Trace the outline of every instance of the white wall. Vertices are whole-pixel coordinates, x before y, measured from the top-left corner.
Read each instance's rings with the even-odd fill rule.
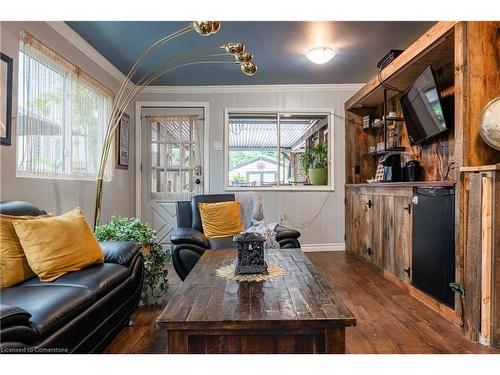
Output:
[[[109,88],[115,91],[119,88],[119,81],[65,39],[45,22],[0,22],[0,50],[14,60],[13,101],[12,146],[0,146],[1,167],[0,172],[0,200],[26,200],[55,214],[59,214],[79,206],[92,223],[95,192],[95,181],[58,180],[34,178],[16,178],[16,144],[17,88],[17,81],[19,38],[20,32],[24,30],[30,33],[45,44],[95,78]],[[133,158],[130,171],[113,169],[113,178],[111,182],[106,182],[104,188],[102,218],[104,222],[114,213],[125,215],[134,215],[133,188]],[[133,140],[131,142],[131,153],[133,154]],[[132,131],[131,140],[134,136]]]
[[[202,102],[209,102],[209,142],[210,148],[209,177],[210,192],[215,193],[224,191],[224,177],[223,151],[212,151],[213,142],[223,142],[224,122],[224,108],[329,109],[343,116],[345,101],[359,89],[360,85],[327,85],[318,88],[302,86],[285,87],[279,86],[272,88],[268,86],[260,89],[253,87],[239,89],[233,86],[226,90],[205,88],[157,89],[153,88],[137,97],[137,101]],[[262,192],[266,220],[278,221],[281,213],[294,220],[293,222],[306,223],[312,220],[327,199],[323,209],[312,225],[306,228],[299,228],[290,221],[284,224],[301,230],[302,236],[300,241],[304,244],[340,244],[344,242],[344,190],[345,170],[344,121],[336,118],[334,122],[334,138],[335,192]]]
[[[205,88],[182,88],[178,90],[152,89],[138,97],[137,101],[209,102],[210,148],[215,141],[223,142],[224,108],[321,109],[330,108],[342,116],[344,103],[361,85],[328,85],[320,86],[294,85],[290,87],[277,86],[260,88],[232,87],[228,90]],[[334,119],[334,136],[335,192],[262,192],[267,220],[278,221],[281,213],[291,219],[285,224],[298,229],[302,232],[301,242],[305,244],[340,244],[344,242],[344,129],[345,125],[342,120]],[[15,146],[16,126],[14,117],[12,135],[13,145],[0,147],[0,200],[27,200],[58,215],[77,206],[81,207],[88,218],[92,218],[96,182],[29,178],[16,178]],[[0,22],[0,49],[14,60],[13,115],[17,114],[17,60],[20,31],[27,31],[111,89],[116,91],[120,82],[104,68],[102,61],[98,64],[44,22]],[[114,213],[130,216],[134,214],[135,176],[134,132],[131,128],[130,167],[128,171],[114,169],[112,182],[105,183],[102,216],[104,222]],[[210,150],[209,181],[210,193],[223,192],[223,152]],[[303,229],[294,223],[306,223],[312,220],[321,209],[326,199],[323,210],[311,225]],[[130,108],[132,123],[135,115]],[[73,39],[80,43],[79,38],[72,35]]]

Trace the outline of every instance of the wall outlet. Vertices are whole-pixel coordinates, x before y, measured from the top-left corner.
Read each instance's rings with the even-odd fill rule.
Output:
[[[218,141],[214,141],[213,144],[213,151],[222,151],[222,142]]]
[[[280,225],[281,224],[285,224],[286,220],[286,215],[282,213],[280,213],[279,218]]]

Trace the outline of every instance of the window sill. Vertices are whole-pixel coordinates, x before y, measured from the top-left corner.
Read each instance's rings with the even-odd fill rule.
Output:
[[[251,187],[238,187],[226,186],[224,191],[272,191],[309,192],[334,192],[335,188],[331,186],[285,186],[263,187],[257,187],[259,186]]]
[[[67,176],[55,176],[33,175],[28,175],[16,173],[16,178],[38,179],[47,180],[73,181],[92,182],[96,183],[97,177]],[[106,178],[105,177],[104,182],[111,182],[112,178]]]

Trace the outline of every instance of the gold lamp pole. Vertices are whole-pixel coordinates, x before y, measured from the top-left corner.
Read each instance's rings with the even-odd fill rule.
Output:
[[[132,80],[139,67],[145,62],[148,57],[168,42],[191,31],[196,31],[199,35],[206,36],[214,35],[220,28],[220,21],[194,21],[187,26],[175,32],[160,39],[151,45],[136,61],[123,81],[112,106],[110,119],[108,121],[97,177],[94,216],[94,229],[99,225],[101,210],[103,190],[104,175],[110,149],[113,143],[116,131],[125,110],[139,93],[147,86],[160,77],[171,71],[181,67],[199,64],[238,64],[242,72],[247,75],[252,76],[256,73],[257,67],[252,61],[253,55],[245,50],[245,45],[240,42],[230,42],[216,48],[211,48],[198,51],[183,52],[166,58],[149,70],[134,84]],[[220,52],[221,48],[224,52]]]

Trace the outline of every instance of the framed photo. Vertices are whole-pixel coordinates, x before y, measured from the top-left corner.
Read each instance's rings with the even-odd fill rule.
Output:
[[[117,140],[117,164],[115,168],[128,170],[129,166],[129,138],[130,120],[130,116],[124,113],[123,113],[118,127],[116,136]]]
[[[12,91],[13,69],[13,59],[0,52],[0,139],[2,145],[11,145],[12,110]]]

